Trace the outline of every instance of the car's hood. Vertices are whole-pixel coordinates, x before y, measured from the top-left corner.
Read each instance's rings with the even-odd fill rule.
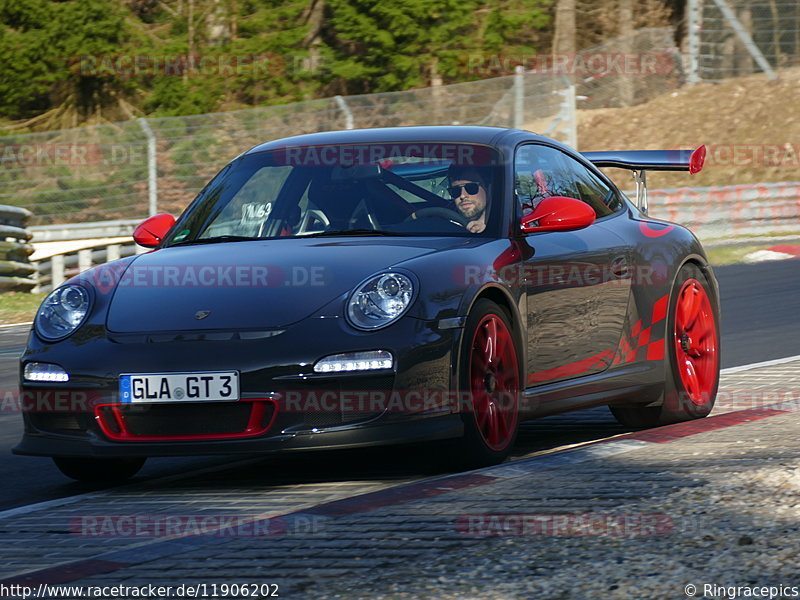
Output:
[[[350,290],[369,275],[397,263],[464,242],[457,238],[326,238],[322,239],[287,239],[223,243],[166,248],[138,256],[118,282],[107,316],[107,329],[116,332],[176,331],[198,329],[280,328],[312,315],[330,301]]]

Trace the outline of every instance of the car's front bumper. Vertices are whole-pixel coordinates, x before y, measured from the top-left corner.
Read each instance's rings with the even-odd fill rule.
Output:
[[[70,382],[62,384],[22,382],[21,389],[28,406],[24,409],[25,433],[14,453],[50,456],[167,456],[266,452],[363,446],[439,439],[461,435],[460,406],[449,393],[454,379],[452,352],[457,345],[460,329],[439,328],[439,322],[405,318],[385,329],[370,333],[354,331],[340,318],[306,320],[276,335],[258,336],[252,332],[172,333],[113,335],[100,326],[81,331],[57,344],[45,344],[33,334],[22,360],[56,363],[70,373]],[[239,373],[241,401],[229,403],[120,404],[119,392],[120,373],[204,372],[236,369]],[[374,349],[389,349],[394,357],[394,369],[344,374],[314,374],[312,365],[327,354]],[[110,414],[113,409],[125,412],[123,426],[130,424],[131,435],[121,435]],[[266,407],[261,427],[255,426],[247,411],[258,403]]]

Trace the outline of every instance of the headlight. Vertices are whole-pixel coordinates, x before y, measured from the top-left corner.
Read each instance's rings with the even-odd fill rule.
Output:
[[[406,275],[395,272],[386,272],[370,278],[361,284],[352,294],[347,304],[347,316],[349,321],[354,327],[364,330],[374,330],[388,325],[400,317],[410,306],[414,293],[414,286],[412,280]]]
[[[84,321],[89,311],[90,305],[90,295],[87,289],[78,285],[66,285],[54,291],[45,298],[37,313],[34,324],[36,333],[43,338],[50,341],[54,341],[62,339],[74,332]]]

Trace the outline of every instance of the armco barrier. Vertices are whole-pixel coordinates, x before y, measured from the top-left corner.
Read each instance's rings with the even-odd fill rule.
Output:
[[[96,222],[32,226],[28,228],[33,235],[32,243],[90,239],[124,236],[132,236],[134,229],[145,219],[137,219],[100,221]]]
[[[136,254],[148,250],[135,244],[132,239],[128,242],[108,244],[101,242],[97,246],[68,251],[43,258],[34,262],[37,273],[37,284],[33,291],[38,292],[49,292],[56,288],[70,278],[94,266]]]
[[[648,195],[651,216],[668,220],[687,226],[705,243],[773,234],[800,233],[800,182],[780,182],[723,186],[649,190]]]
[[[33,247],[28,243],[33,235],[24,227],[34,214],[24,208],[0,205],[0,293],[8,291],[30,291],[36,284],[36,280],[33,276],[37,268],[29,262],[28,258],[33,251]]]

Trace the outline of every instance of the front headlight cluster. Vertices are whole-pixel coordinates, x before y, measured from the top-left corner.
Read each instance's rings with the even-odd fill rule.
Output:
[[[50,341],[60,340],[70,335],[82,324],[89,312],[91,301],[90,292],[85,288],[78,285],[66,285],[49,294],[42,303],[37,313],[34,324],[36,333],[43,338]]]
[[[347,306],[347,316],[349,321],[354,327],[364,330],[372,330],[387,326],[404,314],[411,304],[414,294],[414,284],[408,276],[397,272],[386,272],[370,278],[357,287],[350,297]]]

